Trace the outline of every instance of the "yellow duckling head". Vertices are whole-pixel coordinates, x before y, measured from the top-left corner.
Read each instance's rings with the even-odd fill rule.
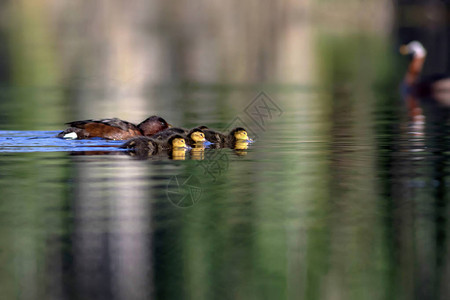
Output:
[[[189,134],[190,140],[191,138],[194,143],[199,143],[204,142],[206,141],[205,136],[205,134],[199,129],[195,129]]]
[[[236,128],[231,131],[231,135],[237,140],[235,141],[250,141],[247,131],[243,128],[239,127],[237,128]]]
[[[178,137],[174,137],[171,141],[171,144],[172,148],[186,148],[186,143],[184,138],[180,136],[176,136]]]

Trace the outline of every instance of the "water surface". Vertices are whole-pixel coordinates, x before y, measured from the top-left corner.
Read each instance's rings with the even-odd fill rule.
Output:
[[[358,104],[351,95],[334,95],[327,89],[314,91],[273,90],[267,94],[278,109],[270,117],[266,110],[263,127],[260,118],[253,118],[237,105],[226,116],[212,113],[198,116],[196,108],[186,108],[188,116],[181,126],[207,125],[218,129],[237,124],[247,127],[255,142],[243,153],[228,149],[208,149],[202,160],[192,154],[180,161],[165,158],[138,160],[117,148],[121,141],[92,140],[64,140],[53,137],[59,131],[0,131],[0,254],[2,291],[12,297],[32,299],[174,299],[185,298],[208,299],[273,299],[290,298],[325,299],[329,298],[352,299],[433,299],[438,295],[445,295],[448,265],[448,174],[447,125],[429,118],[421,134],[416,134],[404,113],[402,100],[395,94],[386,94],[377,102]],[[383,99],[393,99],[390,107],[379,105]]]

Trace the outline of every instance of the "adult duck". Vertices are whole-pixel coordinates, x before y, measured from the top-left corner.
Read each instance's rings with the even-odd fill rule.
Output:
[[[69,139],[104,138],[114,140],[125,140],[140,136],[151,136],[170,127],[170,125],[162,118],[158,116],[151,116],[137,125],[117,118],[94,120],[84,120],[71,122],[67,123],[70,127],[58,134],[57,137]]]

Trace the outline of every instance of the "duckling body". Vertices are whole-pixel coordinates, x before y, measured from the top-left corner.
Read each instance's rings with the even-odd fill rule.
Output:
[[[116,140],[124,140],[139,136],[151,136],[165,129],[169,128],[170,125],[162,118],[157,116],[152,116],[137,125],[117,118],[94,120],[84,120],[71,122],[67,123],[70,127],[58,134],[57,137],[64,138],[79,139],[96,138],[94,137]]]
[[[162,147],[159,146],[161,145],[151,138],[142,136],[140,137],[136,137],[129,140],[127,142],[120,146],[120,148],[126,149],[128,150],[136,156],[138,157],[142,157],[142,158],[150,156],[155,155],[162,151]]]
[[[212,143],[219,147],[225,147],[234,148],[237,141],[249,141],[248,135],[246,130],[242,127],[238,127],[231,130],[228,135],[226,135],[216,131],[208,129],[203,129],[203,131],[207,140]]]
[[[223,134],[217,131],[216,131],[209,129],[203,129],[204,135],[205,133],[205,138],[210,142],[215,144],[219,144],[220,145],[224,143],[226,139],[226,135]]]
[[[175,134],[183,135],[187,133],[188,131],[189,130],[179,127],[172,127],[163,130],[153,135],[152,138],[156,140],[166,140]]]
[[[136,157],[143,158],[150,156],[154,156],[162,153],[167,151],[172,152],[174,151],[178,153],[187,149],[185,140],[183,136],[179,135],[172,135],[169,139],[163,140],[156,140],[152,138],[142,136],[133,138],[127,141],[127,142],[120,146],[120,148],[126,149],[133,153]]]

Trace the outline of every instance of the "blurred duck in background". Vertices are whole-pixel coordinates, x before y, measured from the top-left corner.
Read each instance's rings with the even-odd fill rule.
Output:
[[[450,108],[450,74],[436,74],[422,78],[420,77],[427,54],[427,51],[421,43],[417,41],[413,41],[400,47],[400,53],[404,55],[412,55],[412,59],[409,65],[403,81],[403,93],[421,99],[433,99],[439,106]],[[410,103],[410,111],[413,115],[419,112],[418,103]]]

